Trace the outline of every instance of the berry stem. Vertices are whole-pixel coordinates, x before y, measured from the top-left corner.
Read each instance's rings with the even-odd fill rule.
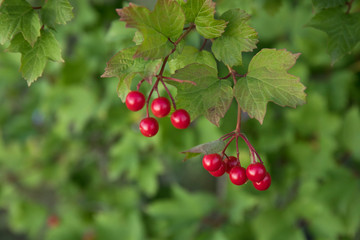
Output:
[[[203,42],[202,46],[200,47],[199,51],[202,51],[206,45],[208,39],[205,39]]]
[[[146,101],[146,115],[148,119],[149,117],[149,102],[153,93],[154,90],[157,89],[158,83],[160,79],[159,77],[156,81],[149,94]]]
[[[222,152],[221,151],[222,155],[224,155],[226,150],[231,142],[234,140],[235,136],[232,136],[228,142],[225,146]]]
[[[228,133],[219,138],[221,140],[222,139],[223,140],[230,136],[236,134],[233,132],[229,132],[231,133]]]
[[[237,158],[239,161],[241,167],[241,165],[239,155],[239,150],[238,141],[238,137],[239,137],[237,134],[236,139],[236,144]]]
[[[354,1],[355,0],[351,0],[347,2],[346,1],[347,8],[348,6],[346,13],[346,14],[350,14],[350,11],[352,7],[352,5]]]
[[[187,80],[182,80],[174,78],[162,76],[163,79],[166,79],[174,81],[181,83],[189,83],[195,86],[197,85],[195,82]]]
[[[239,134],[238,136],[240,136],[245,142],[248,146],[250,151],[251,151],[252,157],[253,157],[252,162],[255,163],[256,161],[255,154],[256,156],[262,164],[263,162],[260,157],[259,155],[251,144],[248,140],[243,134]]]
[[[142,79],[137,85],[137,90],[138,92],[142,84],[145,80],[146,79]]]
[[[175,111],[176,109],[176,104],[174,99],[172,95],[164,82],[162,78],[158,78],[161,82],[165,89],[167,93],[170,98],[174,108]]]

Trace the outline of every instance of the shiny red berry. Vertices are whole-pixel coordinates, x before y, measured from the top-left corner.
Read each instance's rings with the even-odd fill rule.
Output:
[[[147,137],[151,137],[157,134],[158,130],[159,130],[159,126],[157,120],[153,118],[149,117],[150,118],[145,118],[141,120],[139,127],[140,131],[143,135]]]
[[[220,155],[216,153],[212,154],[209,154],[204,156],[202,162],[203,166],[206,170],[212,172],[210,171],[215,171],[219,169],[222,165],[222,159]]]
[[[168,99],[164,97],[160,97],[153,100],[151,106],[151,110],[154,116],[160,118],[164,117],[168,115],[171,109],[171,107],[170,103]]]
[[[229,173],[232,168],[236,166],[240,166],[240,163],[236,157],[232,156],[229,157],[224,159],[225,167],[226,172]]]
[[[188,127],[190,123],[190,116],[186,110],[182,109],[179,109],[172,113],[171,118],[172,125],[176,128],[180,129],[184,129]]]
[[[128,109],[132,111],[138,111],[143,108],[143,107],[145,104],[145,98],[143,94],[141,92],[137,91],[130,91],[126,97],[126,101],[125,102]]]
[[[58,226],[60,221],[59,222],[59,218],[55,215],[52,215],[48,217],[47,221],[47,225],[52,228],[54,228]]]
[[[271,178],[269,173],[266,173],[265,177],[259,182],[253,182],[253,184],[255,188],[256,189],[260,191],[262,191],[266,190],[270,187],[271,183]]]
[[[254,182],[259,182],[265,177],[266,173],[267,173],[265,168],[263,164],[261,163],[253,163],[249,165],[246,170],[246,174],[248,179]]]
[[[217,170],[213,171],[209,171],[209,173],[213,176],[218,177],[222,176],[225,172],[225,168],[226,166],[224,162],[222,160],[220,168]]]
[[[246,172],[245,168],[244,168],[240,166],[236,166],[232,168],[229,174],[230,179],[233,184],[238,185],[242,185],[247,182]]]

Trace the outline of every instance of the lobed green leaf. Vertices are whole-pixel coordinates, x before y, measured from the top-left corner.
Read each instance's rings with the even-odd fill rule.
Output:
[[[117,89],[118,94],[122,101],[125,101],[126,94],[130,91],[131,83],[135,76],[138,74],[151,84],[153,76],[155,76],[161,65],[161,60],[147,61],[140,58],[133,59],[133,56],[137,50],[136,46],[122,50],[113,56],[107,64],[105,71],[102,77],[116,77],[119,79],[119,83]]]
[[[233,97],[230,82],[218,79],[217,74],[217,70],[209,66],[202,64],[194,63],[176,71],[171,77],[182,80],[187,80],[196,83],[196,86],[189,83],[181,83],[170,81],[169,83],[177,87],[177,93],[176,100],[179,108],[187,109],[192,120],[201,115],[203,115],[211,122],[217,126],[219,126],[220,119],[223,118],[230,106]]]
[[[256,31],[247,24],[250,17],[247,13],[242,10],[238,9],[233,9],[224,13],[220,18],[228,22],[228,24],[224,32],[219,38],[215,39],[212,45],[212,50],[215,56],[218,60],[223,62],[227,65],[231,66],[242,65],[242,52],[252,52],[256,47],[257,42],[258,44],[258,39]]]
[[[116,9],[120,17],[120,20],[126,22],[126,26],[138,29],[143,37],[143,42],[137,49],[134,57],[142,57],[146,59],[155,59],[167,56],[173,48],[173,44],[168,39],[176,40],[182,33],[185,20],[184,14],[180,6],[177,2],[170,0],[159,0],[155,6],[154,11],[150,12],[150,10],[144,7],[137,6],[131,3],[129,6],[121,9]]]
[[[329,37],[328,46],[328,50],[330,54],[333,64],[345,55],[350,53],[354,48],[360,40],[360,13],[348,14],[344,13],[341,9],[335,8],[330,8],[332,9],[327,9],[320,12],[313,17],[307,25],[308,26],[318,29],[327,33]]]
[[[13,52],[19,52],[22,54],[21,59],[21,65],[20,70],[24,78],[26,79],[29,86],[41,76],[43,72],[46,65],[48,59],[59,62],[63,62],[61,55],[61,49],[59,44],[52,33],[47,30],[41,30],[41,35],[33,47],[27,42],[21,34],[17,34],[12,40],[10,45],[7,50]]]
[[[305,104],[305,96],[306,96],[304,92],[305,88],[300,82],[298,77],[289,74],[287,71],[294,65],[300,54],[293,54],[285,50],[267,49],[263,49],[253,57],[250,63],[246,77],[240,78],[237,82],[234,88],[234,95],[243,110],[248,113],[251,118],[256,118],[262,125],[266,112],[267,103],[270,101],[282,106],[287,106],[296,107],[296,105]]]
[[[40,34],[41,25],[39,16],[37,13],[27,1],[23,0],[5,0],[1,3],[0,12],[0,44],[4,44],[6,42],[11,40],[17,33],[21,32],[25,40],[33,47],[35,43]]]
[[[199,33],[201,35],[205,38],[210,39],[219,37],[223,33],[227,23],[223,20],[218,20],[214,19],[215,9],[215,3],[210,0],[189,0],[185,3],[181,5],[184,11],[187,23],[195,23],[196,29]]]
[[[45,25],[50,26],[48,27],[53,27],[57,24],[65,24],[69,21],[74,17],[73,12],[72,13],[73,8],[69,2],[68,0],[47,0],[41,11],[41,19]]]

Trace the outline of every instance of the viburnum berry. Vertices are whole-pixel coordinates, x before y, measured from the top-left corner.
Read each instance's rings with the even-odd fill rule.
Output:
[[[222,176],[225,172],[226,165],[225,164],[222,160],[221,163],[221,165],[219,169],[214,171],[209,171],[209,173],[213,176],[218,177]]]
[[[143,135],[147,137],[151,137],[157,134],[158,130],[159,130],[159,126],[157,120],[153,118],[149,117],[141,120],[139,127],[140,131]]]
[[[202,162],[203,166],[206,170],[210,172],[215,171],[217,171],[222,165],[222,159],[220,155],[216,153],[212,154],[209,154],[204,156]]]
[[[240,163],[236,157],[232,156],[229,157],[224,159],[225,167],[226,172],[229,173],[232,168],[236,166],[240,166]]]
[[[171,118],[172,125],[176,128],[180,129],[184,129],[188,127],[190,123],[190,116],[186,110],[182,109],[179,109],[172,113]]]
[[[151,106],[151,110],[154,115],[155,116],[159,118],[160,118],[164,117],[168,115],[171,109],[171,107],[170,103],[168,99],[164,97],[160,97],[153,100]]]
[[[126,97],[126,98],[125,102],[128,109],[132,111],[138,111],[143,108],[143,107],[145,104],[145,97],[141,92],[137,91],[130,91]]]
[[[259,182],[264,179],[264,178],[266,174],[267,173],[265,168],[263,164],[261,163],[253,163],[249,165],[246,170],[246,174],[248,179],[254,182]]]
[[[246,172],[245,168],[244,168],[240,166],[236,166],[232,168],[229,174],[230,179],[233,184],[238,185],[242,185],[247,182]]]
[[[265,177],[261,181],[257,182],[253,182],[253,184],[255,188],[256,189],[260,191],[262,191],[266,190],[270,187],[271,183],[271,178],[269,173],[266,173]]]
[[[47,224],[48,226],[53,228],[58,226],[59,224],[59,219],[56,215],[53,215],[49,216],[47,220]]]

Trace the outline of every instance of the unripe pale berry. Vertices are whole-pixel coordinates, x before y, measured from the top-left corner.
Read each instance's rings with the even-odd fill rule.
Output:
[[[149,117],[150,118],[145,118],[141,120],[139,127],[140,131],[143,135],[147,137],[151,137],[157,134],[158,130],[159,130],[159,126],[157,120],[153,118]]]
[[[218,177],[222,176],[225,172],[225,168],[226,166],[224,162],[222,160],[220,168],[217,170],[213,171],[209,171],[209,173],[213,176]]]
[[[253,163],[249,165],[246,170],[246,174],[248,179],[254,182],[259,182],[265,177],[266,173],[267,173],[265,168],[263,164],[261,163]]]
[[[160,97],[153,100],[151,106],[151,110],[154,116],[160,118],[164,117],[168,115],[171,109],[171,107],[170,103],[168,99],[164,97]]]
[[[229,174],[229,177],[232,183],[236,185],[242,185],[247,182],[246,172],[245,168],[244,168],[240,166],[236,166],[232,168]]]
[[[204,156],[202,162],[203,166],[206,170],[211,172],[214,171],[218,170],[222,165],[222,159],[220,155],[216,153],[212,154],[209,154]]]
[[[179,109],[172,113],[171,118],[172,125],[176,128],[180,129],[184,129],[188,127],[190,123],[190,116],[186,110],[182,109]]]
[[[256,189],[260,191],[264,191],[268,189],[270,187],[271,183],[271,178],[269,173],[266,173],[265,177],[259,182],[253,182],[253,184],[255,188]]]
[[[128,109],[132,111],[138,111],[143,108],[143,107],[145,104],[145,98],[143,94],[141,92],[137,91],[132,91],[127,94],[125,102]]]

